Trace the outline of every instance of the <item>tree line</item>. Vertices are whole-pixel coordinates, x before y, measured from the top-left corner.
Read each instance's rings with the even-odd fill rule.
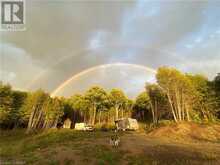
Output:
[[[172,120],[176,122],[187,121],[194,121],[198,122],[209,121],[215,121],[220,119],[220,73],[211,81],[202,75],[183,73],[174,68],[166,67],[160,67],[157,72],[156,77],[157,82],[152,84],[146,83],[145,89],[133,100],[129,99],[121,89],[113,89],[108,91],[101,87],[97,86],[92,87],[82,94],[75,94],[69,98],[59,97],[52,98],[50,95],[41,89],[34,92],[26,92],[13,90],[10,85],[6,84],[0,83],[0,128],[10,129],[19,127],[26,128],[28,131],[51,128],[57,127],[62,125],[65,119],[69,118],[73,124],[77,122],[85,122],[92,125],[99,124],[113,124],[115,120],[126,117],[131,117],[135,118],[139,121],[157,124],[161,119]]]

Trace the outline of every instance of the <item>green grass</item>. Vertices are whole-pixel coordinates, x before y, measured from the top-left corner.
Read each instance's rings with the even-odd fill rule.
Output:
[[[188,146],[171,143],[164,143],[159,140],[159,142],[153,139],[142,139],[146,137],[132,132],[120,133],[120,137],[124,138],[121,145],[125,147],[112,148],[109,144],[109,137],[115,132],[107,131],[83,132],[66,129],[56,130],[51,129],[47,131],[36,133],[38,134],[25,134],[25,130],[21,130],[1,131],[0,146],[0,157],[1,161],[10,162],[17,160],[26,164],[37,165],[57,165],[62,164],[66,165],[79,164],[117,165],[126,164],[135,165],[152,164],[175,165],[192,164],[193,161],[196,164],[200,164],[203,162],[218,164],[219,156],[219,152],[213,152],[207,149],[201,150],[196,149],[195,146],[188,145]],[[139,148],[138,152],[134,150],[136,147],[136,142],[141,147],[142,144],[147,146],[143,148]],[[126,140],[127,144],[124,144]],[[150,143],[155,143],[154,145]]]
[[[114,164],[119,160],[120,156],[120,152],[111,149],[103,145],[93,145],[92,141],[105,138],[108,139],[114,132],[103,132],[99,131],[93,132],[84,132],[65,129],[60,130],[50,130],[36,134],[28,134],[30,135],[25,134],[25,130],[6,131],[2,131],[2,135],[0,141],[1,159],[9,161],[11,160],[18,159],[22,160],[29,164],[30,163],[36,163],[36,160],[40,164],[40,162],[52,164],[59,164],[57,159],[52,157],[58,153],[54,149],[62,146],[62,150],[68,149],[70,152],[79,151],[79,155],[83,155],[82,160],[88,160],[92,158],[95,158],[99,164]],[[64,160],[64,164],[70,164],[74,161],[68,160]],[[44,153],[42,153],[46,151],[51,157],[45,157]],[[82,143],[87,142],[87,145]]]

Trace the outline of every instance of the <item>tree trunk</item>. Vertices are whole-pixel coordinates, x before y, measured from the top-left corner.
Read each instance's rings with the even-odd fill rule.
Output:
[[[176,88],[175,94],[176,100],[176,106],[178,114],[178,117],[181,122],[182,119],[181,115],[182,113],[181,114],[180,100],[179,92]]]
[[[158,122],[158,110],[157,101],[155,99],[155,124],[159,123]]]
[[[29,118],[28,125],[26,133],[30,132],[32,123],[33,122],[33,118],[35,114],[35,105],[34,107],[33,105],[31,114]]]
[[[58,118],[56,118],[55,122],[53,124],[53,128],[57,128]]]
[[[182,117],[183,122],[185,119],[185,110],[183,104],[185,100],[184,99],[184,95],[182,89],[181,90],[180,100],[180,104],[182,111],[182,115],[181,113]]]
[[[187,105],[186,104],[186,109],[187,121],[190,121],[189,110]]]
[[[36,118],[34,123],[33,126],[34,129],[39,128],[40,122],[42,118],[42,116],[43,110],[38,110],[40,111],[36,114],[38,115],[33,118]]]
[[[116,111],[116,118],[115,116],[116,120],[118,120],[119,108],[117,105],[115,109]]]
[[[83,120],[85,124],[86,122],[86,114],[85,113],[83,117],[84,119]]]
[[[99,112],[99,125],[101,122],[101,109]]]
[[[154,124],[155,122],[155,116],[154,111],[155,113],[154,107],[151,101],[150,102],[151,109],[152,115],[152,119]]]
[[[93,114],[92,125],[95,125],[96,115],[96,107],[94,105],[93,110]]]
[[[167,94],[168,98],[168,99],[171,109],[174,119],[175,122],[177,122],[177,118],[176,117],[173,105],[172,106],[172,101],[169,95],[169,93]]]

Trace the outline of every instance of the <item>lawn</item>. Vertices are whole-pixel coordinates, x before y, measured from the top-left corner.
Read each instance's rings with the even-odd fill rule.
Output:
[[[121,138],[121,143],[119,147],[115,148],[109,145],[109,137],[115,133],[110,131],[106,132],[97,131],[95,132],[82,132],[65,129],[58,130],[50,130],[34,134],[26,135],[24,130],[1,131],[0,146],[1,152],[1,164],[14,164],[53,165],[90,164],[141,164],[155,164],[153,165],[161,164],[165,165],[180,164],[199,164],[197,165],[206,164],[220,164],[220,143],[202,142],[189,143],[179,142],[173,142],[169,140],[165,140],[160,138],[154,138],[150,137],[144,133],[130,132],[118,133]]]

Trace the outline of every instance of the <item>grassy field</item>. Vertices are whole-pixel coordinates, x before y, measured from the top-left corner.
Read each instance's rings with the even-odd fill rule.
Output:
[[[1,160],[0,164],[15,164],[52,165],[91,164],[101,164],[105,165],[114,164],[138,164],[142,165],[144,164],[155,165],[159,164],[164,165],[173,165],[171,164],[180,165],[192,164],[205,165],[207,164],[220,165],[220,141],[204,141],[184,142],[184,140],[180,141],[160,137],[150,136],[143,132],[128,132],[120,133],[121,143],[117,149],[109,145],[109,138],[115,132],[103,132],[99,131],[93,132],[78,132],[73,130],[63,129],[59,130],[50,130],[36,134],[26,135],[24,130],[1,131],[0,146],[0,153]]]

